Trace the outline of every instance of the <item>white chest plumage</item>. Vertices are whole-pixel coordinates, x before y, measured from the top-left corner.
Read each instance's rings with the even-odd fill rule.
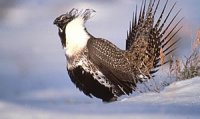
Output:
[[[86,47],[87,43],[87,42],[90,37],[86,31],[85,32],[84,21],[82,17],[78,17],[76,18],[67,24],[66,29],[65,27],[66,43],[66,47],[64,47],[66,55],[68,56],[66,57],[70,57],[76,54],[77,53],[78,53]]]

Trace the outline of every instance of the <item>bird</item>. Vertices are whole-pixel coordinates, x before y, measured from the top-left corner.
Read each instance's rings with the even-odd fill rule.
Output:
[[[138,82],[144,82],[154,78],[155,74],[159,69],[163,65],[169,62],[164,60],[164,58],[172,53],[176,49],[175,45],[181,39],[175,37],[182,27],[179,25],[182,20],[177,18],[181,10],[175,12],[175,15],[171,15],[174,10],[176,3],[171,6],[168,12],[166,12],[166,7],[168,7],[168,0],[166,1],[156,19],[155,16],[160,5],[161,0],[150,0],[149,3],[143,0],[138,12],[137,4],[134,14],[133,12],[133,18],[130,22],[130,27],[127,32],[127,37],[125,40],[126,44],[125,49],[120,49],[110,41],[103,38],[99,38],[92,35],[86,28],[85,24],[93,15],[96,11],[92,9],[79,10],[75,8],[72,9],[68,12],[59,16],[54,20],[53,24],[57,26],[61,43],[64,50],[67,63],[67,71],[71,80],[79,90],[83,92],[86,96],[99,98],[104,102],[110,102],[117,101],[120,96],[132,94],[136,89]]]

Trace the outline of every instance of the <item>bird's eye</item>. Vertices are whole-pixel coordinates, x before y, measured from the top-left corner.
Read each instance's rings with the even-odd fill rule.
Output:
[[[70,20],[69,19],[66,15],[63,15],[59,17],[57,21],[60,22],[66,23]]]
[[[60,21],[62,21],[63,20],[65,16],[61,16],[59,20]]]

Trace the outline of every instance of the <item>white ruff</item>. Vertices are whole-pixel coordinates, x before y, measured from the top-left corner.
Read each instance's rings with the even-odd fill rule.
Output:
[[[79,18],[76,18],[67,24],[65,31],[66,37],[66,48],[63,48],[67,51],[65,51],[67,56],[70,57],[81,51],[87,44],[87,42],[90,36],[87,33],[84,29],[85,29],[84,25],[84,21],[82,17],[77,17]]]

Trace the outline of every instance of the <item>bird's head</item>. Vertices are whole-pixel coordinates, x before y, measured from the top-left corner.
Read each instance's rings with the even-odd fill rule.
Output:
[[[76,19],[76,18],[80,18],[85,22],[90,18],[92,13],[96,11],[92,9],[80,10],[80,11],[77,9],[73,8],[73,9],[65,14],[63,14],[56,18],[53,23],[56,25],[57,25],[57,26],[60,30],[64,31],[65,28],[67,24]]]

